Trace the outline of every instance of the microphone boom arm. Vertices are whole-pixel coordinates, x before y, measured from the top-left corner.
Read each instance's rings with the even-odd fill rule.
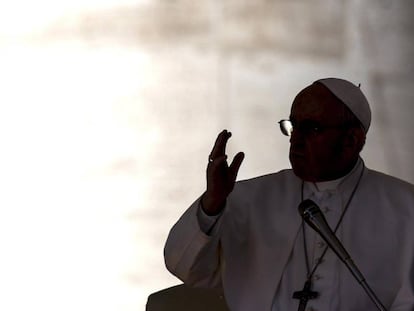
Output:
[[[298,207],[300,214],[306,223],[319,234],[338,257],[347,267],[358,282],[363,288],[369,297],[376,306],[379,311],[387,311],[386,309],[373,291],[369,286],[364,277],[350,256],[329,226],[325,218],[317,205],[311,200],[304,200]]]

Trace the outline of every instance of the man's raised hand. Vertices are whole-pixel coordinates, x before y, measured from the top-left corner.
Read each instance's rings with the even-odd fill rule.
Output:
[[[205,213],[209,215],[215,215],[221,212],[225,205],[226,199],[233,189],[240,166],[244,158],[244,153],[242,152],[237,153],[229,166],[227,162],[226,145],[228,140],[231,136],[231,132],[224,130],[217,136],[215,143],[208,160],[209,162],[207,168],[207,189],[202,198],[202,207]]]

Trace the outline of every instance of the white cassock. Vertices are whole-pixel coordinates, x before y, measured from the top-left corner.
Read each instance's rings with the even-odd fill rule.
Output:
[[[335,227],[363,171],[360,182],[336,233],[371,287],[388,311],[414,311],[414,186],[398,179],[363,167],[361,159],[351,173],[336,181],[315,184],[305,182],[302,189],[302,182],[290,169],[276,173],[238,182],[227,200],[226,207],[208,234],[209,221],[214,223],[215,219],[206,217],[200,210],[200,199],[196,200],[173,227],[165,245],[165,259],[168,270],[187,284],[200,287],[222,287],[228,304],[232,311],[250,311],[255,310],[278,311],[297,310],[299,301],[292,298],[293,292],[302,290],[307,275],[306,260],[307,255],[311,269],[325,248],[324,241],[305,225],[306,256],[300,216],[297,208],[302,199],[310,198],[320,206],[331,228]],[[313,289],[319,293],[319,297],[308,302],[308,310],[335,311],[363,311],[377,310],[362,288],[332,251],[328,250],[312,279]]]

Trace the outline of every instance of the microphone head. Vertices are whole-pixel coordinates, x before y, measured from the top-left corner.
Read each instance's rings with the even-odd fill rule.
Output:
[[[320,213],[320,210],[316,203],[309,199],[308,199],[301,202],[298,207],[299,214],[300,214],[302,218],[304,218],[305,221],[309,220],[309,218],[313,218],[316,214]]]

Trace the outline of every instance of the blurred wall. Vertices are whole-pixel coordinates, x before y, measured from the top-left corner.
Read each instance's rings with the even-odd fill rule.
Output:
[[[10,310],[142,310],[149,293],[180,282],[165,270],[163,262],[163,244],[170,228],[187,206],[203,192],[205,185],[204,172],[208,155],[217,133],[224,127],[234,132],[228,150],[230,156],[241,149],[247,154],[238,178],[243,179],[289,167],[287,156],[288,139],[279,134],[277,120],[288,117],[293,98],[303,88],[319,78],[331,76],[342,77],[361,85],[371,104],[373,120],[363,155],[367,166],[414,182],[414,169],[411,163],[413,147],[413,69],[414,41],[413,2],[408,0],[387,1],[323,0],[190,1],[132,0],[38,1],[34,3],[21,0],[0,4],[0,123],[1,153],[0,240],[2,252],[0,263],[1,310]]]

